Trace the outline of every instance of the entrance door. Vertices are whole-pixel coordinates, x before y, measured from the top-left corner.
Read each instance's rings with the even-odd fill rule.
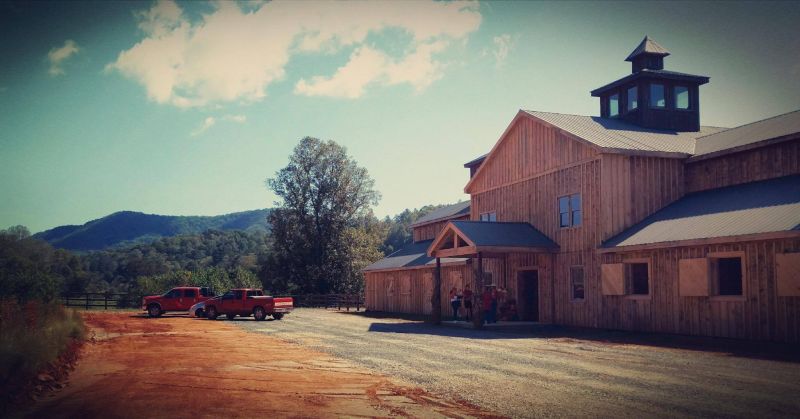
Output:
[[[524,321],[539,321],[539,291],[538,270],[526,270],[518,272],[518,284],[519,308],[520,318]]]

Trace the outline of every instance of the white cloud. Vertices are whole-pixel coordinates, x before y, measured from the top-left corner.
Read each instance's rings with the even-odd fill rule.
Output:
[[[200,126],[190,133],[190,136],[194,137],[202,134],[215,125],[219,120],[241,124],[246,122],[246,115],[225,115],[218,119],[212,116],[210,116],[204,119]]]
[[[149,10],[136,14],[145,38],[129,49],[121,52],[116,60],[105,68],[115,70],[143,84],[151,100],[180,107],[190,107],[237,101],[250,102],[264,99],[269,85],[284,78],[288,61],[295,54],[327,54],[352,47],[350,60],[331,75],[320,74],[297,82],[295,93],[353,98],[360,97],[367,86],[407,83],[420,92],[442,76],[443,64],[435,56],[457,40],[463,40],[478,28],[481,18],[476,2],[297,2],[278,0],[262,4],[252,3],[244,10],[232,2],[217,2],[215,10],[191,23],[173,0],[161,0]],[[369,33],[379,33],[388,28],[399,28],[411,35],[411,40],[402,56],[394,57],[374,45],[366,45]]]
[[[223,118],[227,121],[235,122],[238,123],[242,123],[246,122],[246,116],[244,115],[227,115]]]
[[[498,67],[502,66],[505,62],[510,52],[514,48],[515,40],[508,34],[502,34],[493,38],[494,48],[492,53],[496,61],[495,62]]]
[[[63,75],[64,72],[60,65],[69,58],[80,51],[80,49],[76,43],[72,40],[66,40],[64,45],[59,48],[54,48],[49,51],[47,55],[47,58],[50,64],[48,72],[51,76]]]
[[[201,125],[198,128],[191,132],[190,136],[197,136],[205,132],[210,128],[215,125],[216,121],[216,118],[210,116],[206,118],[205,118]]]

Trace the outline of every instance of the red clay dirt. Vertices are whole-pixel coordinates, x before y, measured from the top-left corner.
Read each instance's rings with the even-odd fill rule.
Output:
[[[421,389],[378,374],[323,353],[261,334],[248,333],[228,322],[186,318],[181,316],[150,319],[129,313],[105,313],[89,312],[84,315],[92,341],[85,345],[76,369],[70,376],[68,385],[51,399],[35,406],[28,414],[32,417],[320,417],[482,417],[497,416],[464,401],[435,396]]]

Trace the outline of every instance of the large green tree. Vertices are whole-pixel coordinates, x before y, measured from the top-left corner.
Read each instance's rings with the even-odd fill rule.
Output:
[[[358,292],[364,287],[360,269],[381,256],[378,251],[383,235],[371,210],[371,205],[376,205],[380,198],[367,171],[348,155],[346,149],[335,142],[306,137],[296,146],[287,166],[277,172],[275,177],[267,180],[268,185],[280,199],[269,216],[274,246],[262,271],[265,287],[274,292],[302,292],[307,293]]]

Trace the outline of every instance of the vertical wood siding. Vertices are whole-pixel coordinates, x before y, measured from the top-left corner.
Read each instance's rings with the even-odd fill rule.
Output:
[[[430,299],[432,295],[434,267],[428,268],[373,272],[365,272],[365,309],[372,311],[429,315],[431,311]],[[446,316],[450,311],[448,300],[449,291],[453,285],[462,290],[467,283],[474,289],[473,275],[469,268],[466,264],[442,265],[442,279],[441,292],[443,304],[443,312]]]
[[[414,242],[434,239],[438,234],[450,220],[446,220],[438,222],[422,225],[417,227],[413,227],[413,238]],[[454,220],[465,220],[470,218],[470,214],[465,214],[464,216],[452,219]]]
[[[691,162],[686,165],[686,185],[687,193],[784,176],[800,173],[800,141],[795,140],[732,154],[695,162]]]
[[[481,173],[476,175],[468,193],[475,193],[501,186],[554,169],[580,161],[593,158],[596,154],[595,149],[585,144],[568,137],[556,129],[545,125],[531,118],[521,118],[500,142],[497,149],[484,163]]]
[[[610,154],[602,154],[601,177],[602,200],[600,217],[602,228],[602,240],[606,240],[632,226],[654,212],[681,198],[685,194],[683,161],[678,159]]]
[[[783,239],[712,245],[671,248],[632,252],[625,254],[601,254],[602,263],[619,263],[629,258],[651,258],[651,293],[649,299],[634,299],[623,296],[601,296],[602,304],[598,313],[599,327],[619,329],[762,340],[800,342],[800,297],[777,297],[775,254],[796,252],[800,251],[800,239]],[[744,252],[744,297],[738,300],[724,299],[712,297],[688,297],[679,295],[678,282],[679,259],[702,258],[714,252]]]

